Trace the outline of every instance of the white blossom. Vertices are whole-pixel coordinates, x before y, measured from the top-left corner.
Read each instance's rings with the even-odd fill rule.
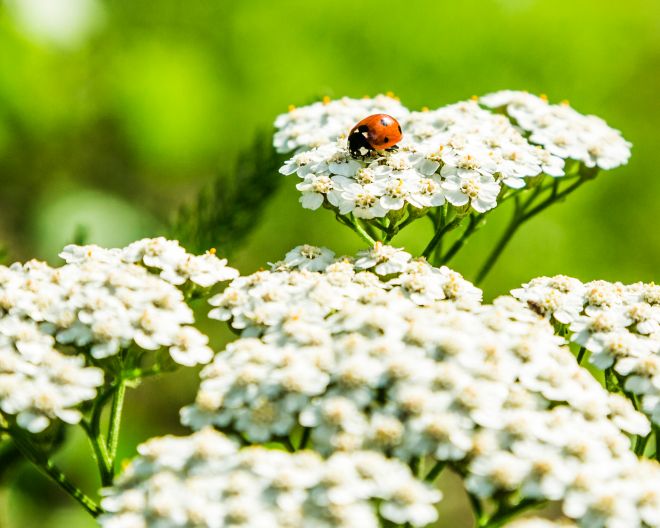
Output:
[[[57,269],[35,260],[0,268],[0,322],[4,316],[34,321],[45,334],[53,336],[59,346],[87,347],[93,359],[102,360],[135,346],[147,351],[168,350],[175,362],[189,366],[210,361],[212,354],[205,337],[195,328],[189,325],[194,322],[192,311],[184,301],[183,293],[170,283],[151,273],[141,266],[116,259],[118,251],[95,248],[84,249],[70,247],[66,253],[71,262]]]
[[[352,258],[342,257],[318,273],[275,266],[272,270],[237,279],[213,303],[212,316],[227,320],[243,334],[202,371],[202,382],[195,403],[182,409],[182,422],[196,430],[211,425],[250,442],[278,442],[307,428],[313,448],[325,456],[365,449],[390,454],[403,461],[451,462],[463,477],[469,490],[484,501],[510,493],[519,500],[560,502],[566,515],[581,522],[575,500],[592,501],[599,492],[598,481],[624,482],[640,463],[630,451],[626,434],[649,434],[649,422],[624,398],[609,394],[590,374],[577,365],[563,338],[556,336],[551,323],[511,297],[500,298],[492,305],[483,305],[467,286],[452,288],[451,270],[434,268],[384,245]],[[636,497],[622,496],[612,519],[641,504],[641,495],[652,490],[650,479]],[[591,471],[599,478],[579,496],[573,482]],[[409,508],[401,505],[386,508],[394,522]],[[394,266],[374,273],[383,255]],[[564,289],[574,281],[556,280]],[[631,526],[642,526],[641,521],[630,518]]]
[[[144,239],[134,242],[123,248],[106,249],[95,245],[80,246],[74,245],[67,245],[59,255],[69,264],[81,263],[87,260],[102,261],[108,263],[117,262],[139,264],[150,270],[154,270],[162,279],[177,286],[182,286],[188,281],[203,288],[208,288],[218,283],[234,279],[238,276],[238,271],[226,265],[228,260],[218,258],[215,253],[215,248],[202,255],[193,255],[189,253],[176,241],[160,237],[151,239]]]
[[[624,139],[619,131],[610,127],[601,119],[592,115],[583,115],[575,110],[566,102],[557,105],[549,104],[546,97],[538,97],[528,93],[507,90],[486,95],[478,100],[483,104],[492,108],[504,108],[508,115],[516,121],[517,125],[529,135],[529,141],[541,146],[553,155],[565,159],[572,159],[580,161],[588,167],[597,167],[604,170],[613,169],[628,162],[631,144]]]
[[[343,136],[347,136],[351,128],[359,121],[372,114],[381,113],[389,114],[398,119],[402,119],[408,114],[408,110],[393,95],[389,94],[370,98],[354,99],[346,97],[332,101],[328,96],[321,101],[303,107],[297,107],[291,106],[287,113],[279,115],[274,122],[276,130],[273,143],[277,151],[281,153],[287,153],[295,150],[299,152],[333,142]]]
[[[152,439],[138,448],[140,456],[133,460],[118,477],[113,487],[103,489],[102,507],[107,511],[99,517],[100,526],[107,527],[205,526],[210,527],[241,526],[302,528],[308,526],[378,527],[378,513],[388,520],[417,527],[427,525],[438,518],[434,505],[441,499],[441,493],[416,480],[406,465],[372,452],[337,453],[326,460],[308,450],[293,454],[256,447],[241,449],[222,434],[207,429],[186,437],[164,437]]]
[[[611,370],[622,379],[622,389],[638,396],[641,401],[641,409],[655,425],[660,424],[660,409],[655,405],[660,397],[660,304],[657,285],[638,283],[627,285],[602,281],[583,283],[576,279],[564,276],[536,278],[511,293],[526,304],[530,309],[565,327],[561,331],[566,331],[570,340],[576,343],[590,353],[589,362],[600,370]],[[646,434],[644,425],[640,425],[637,434]],[[620,417],[619,422],[628,420]]]
[[[0,317],[0,411],[4,414],[14,417],[18,426],[32,433],[38,433],[47,428],[54,419],[73,424],[78,423],[83,416],[77,407],[82,403],[95,398],[98,386],[103,385],[103,371],[95,367],[87,367],[83,356],[67,356],[56,350],[53,337],[42,332],[34,322],[11,316]]]

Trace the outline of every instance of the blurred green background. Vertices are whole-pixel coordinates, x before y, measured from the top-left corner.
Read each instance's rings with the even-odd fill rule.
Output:
[[[221,173],[230,174],[237,153],[250,145],[257,130],[270,131],[275,116],[291,104],[302,105],[324,95],[356,97],[393,90],[409,108],[434,107],[498,89],[509,88],[548,94],[551,100],[569,99],[579,111],[600,115],[635,144],[630,165],[603,175],[522,228],[484,285],[488,299],[536,275],[563,273],[586,279],[657,281],[660,261],[660,180],[656,169],[660,162],[660,1],[561,0],[362,1],[152,0],[7,0],[0,3],[0,243],[14,260],[38,257],[55,261],[59,247],[78,238],[105,245],[120,245],[140,237],[164,233],[178,208]],[[304,242],[327,245],[339,253],[356,251],[361,241],[336,223],[329,212],[301,210],[293,177],[285,180],[253,222],[255,230],[231,256],[233,264],[246,273],[282,256],[289,248]],[[67,498],[27,466],[15,466],[0,493],[0,527],[82,527],[95,525]],[[183,431],[177,424],[178,408],[193,399],[196,373],[188,371],[150,382],[129,395],[127,427],[122,440],[122,454],[130,456],[136,444],[150,436]],[[508,217],[506,210],[497,211],[452,265],[471,279]],[[61,462],[90,490],[96,485],[79,456],[87,447],[74,433]],[[453,484],[441,508],[446,526],[462,526],[466,520],[464,498]],[[420,222],[394,241],[418,252],[429,238],[429,227]],[[201,309],[202,324],[214,333],[218,326],[205,321]],[[262,180],[282,177],[269,171]],[[224,336],[214,336],[219,347]]]

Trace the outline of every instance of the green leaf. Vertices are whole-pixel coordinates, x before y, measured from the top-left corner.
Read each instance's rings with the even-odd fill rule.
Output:
[[[270,143],[270,134],[258,134],[248,148],[239,153],[233,168],[223,168],[212,185],[201,190],[193,202],[182,206],[170,228],[169,235],[179,240],[191,252],[201,253],[214,247],[223,256],[230,254],[244,241],[251,231],[258,223],[268,201],[272,197],[283,178],[277,173],[281,160]]]

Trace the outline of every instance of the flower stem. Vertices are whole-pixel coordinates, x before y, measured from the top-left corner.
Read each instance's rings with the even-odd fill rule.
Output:
[[[301,450],[305,449],[307,447],[311,434],[311,428],[308,427],[304,427],[302,433],[301,439],[299,443],[298,449]]]
[[[585,347],[581,347],[579,351],[577,356],[577,360],[578,364],[581,364],[583,360],[584,356],[586,352],[586,348]]]
[[[112,384],[95,400],[89,421],[83,419],[80,423],[88,438],[98,467],[101,484],[105,486],[112,484],[114,473],[112,460],[108,452],[107,445],[100,426],[101,418],[105,404],[110,397],[114,394],[116,387]]]
[[[93,451],[94,457],[96,461],[99,472],[100,481],[103,486],[111,485],[113,480],[113,468],[110,457],[108,453],[104,438],[99,429],[92,424],[82,421],[81,425],[86,433]]]
[[[440,242],[445,234],[455,228],[461,223],[462,217],[456,217],[451,221],[439,227],[431,240],[424,250],[422,256],[428,260],[435,248]]]
[[[424,478],[425,482],[434,482],[438,476],[443,470],[446,465],[446,461],[437,461]]]
[[[475,527],[481,527],[484,519],[484,515],[483,508],[480,501],[478,497],[468,492],[467,495],[471,505],[475,519]]]
[[[477,285],[481,284],[490,271],[509,242],[517,230],[520,226],[517,214],[515,214],[511,222],[510,222],[502,236],[482,267],[477,276],[475,283]]]
[[[355,232],[366,242],[372,247],[376,242],[364,229],[358,222],[359,221],[350,219],[336,213],[336,219],[351,229]]]
[[[582,177],[559,193],[559,180],[554,180],[551,189],[550,196],[534,207],[528,210],[533,204],[536,198],[541,194],[538,188],[532,193],[522,206],[518,205],[520,200],[516,199],[516,207],[511,221],[504,232],[502,236],[478,273],[475,284],[479,285],[486,277],[517,230],[526,222],[541,212],[554,203],[563,199],[592,177]]]
[[[122,377],[119,381],[114,394],[113,399],[109,425],[107,441],[107,448],[111,469],[114,477],[116,456],[117,452],[123,407],[126,390],[126,380]]]
[[[507,521],[528,509],[540,506],[544,503],[531,499],[523,499],[517,504],[511,507],[504,507],[500,506],[494,514],[489,518],[484,518],[480,526],[484,528],[498,528],[504,525]]]
[[[637,456],[643,456],[648,442],[651,436],[650,432],[646,437],[638,436],[635,443],[634,451]]]
[[[19,432],[13,430],[12,439],[17,449],[31,462],[46,475],[63,489],[69,495],[79,503],[94,518],[104,512],[101,507],[74,484],[67,477],[53,462],[35,448],[28,439],[24,438]]]
[[[471,215],[469,219],[469,224],[459,239],[454,242],[454,243],[440,260],[439,264],[447,264],[455,255],[459,251],[460,251],[467,241],[468,238],[479,228],[482,223],[483,217],[479,218],[475,215]]]

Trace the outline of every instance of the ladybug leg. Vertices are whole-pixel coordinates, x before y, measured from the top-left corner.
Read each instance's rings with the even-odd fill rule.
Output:
[[[394,152],[398,150],[398,145],[393,145],[393,146],[386,149],[384,149],[388,152]]]

